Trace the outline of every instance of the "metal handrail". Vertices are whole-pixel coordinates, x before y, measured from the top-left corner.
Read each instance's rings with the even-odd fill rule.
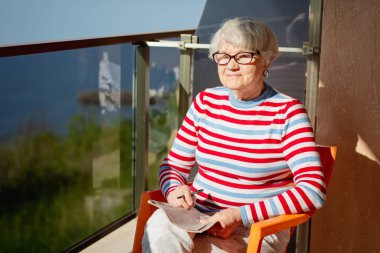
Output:
[[[187,49],[185,48],[194,49],[208,49],[210,48],[210,44],[192,43],[188,43],[181,41],[171,41],[162,40],[158,41],[146,41],[146,44],[150,47],[175,47],[181,49]],[[288,47],[279,47],[279,52],[290,53],[304,53],[304,48]]]
[[[40,53],[84,48],[91,47],[110,45],[126,43],[133,43],[141,41],[154,40],[167,38],[178,37],[182,34],[194,34],[196,30],[192,29],[190,30],[182,30],[166,31],[154,33],[139,34],[123,35],[112,37],[85,38],[80,40],[54,41],[48,41],[35,43],[31,44],[13,45],[0,45],[0,57],[16,56],[21,55]]]

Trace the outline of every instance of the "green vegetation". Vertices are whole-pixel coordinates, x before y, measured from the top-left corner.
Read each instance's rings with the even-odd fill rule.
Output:
[[[158,103],[158,108],[152,107],[150,115],[149,140],[149,181],[148,183],[149,189],[156,189],[159,187],[158,178],[158,170],[160,165],[171,147],[175,134],[177,130],[178,122],[178,114],[176,94],[175,92],[171,92],[173,93],[168,93],[160,103]]]
[[[117,119],[110,122],[96,122],[85,117],[77,115],[73,116],[66,135],[61,137],[46,129],[27,129],[21,134],[0,146],[0,252],[60,252],[92,234],[132,210],[132,122],[127,120],[121,121]],[[149,157],[149,188],[155,189],[159,186],[157,174],[159,166],[171,146],[177,127],[178,117],[175,92],[173,92],[152,106],[150,116]]]
[[[128,121],[119,121],[104,125],[98,124],[81,116],[73,117],[66,136],[60,137],[47,130],[27,129],[23,134],[0,146],[0,244],[0,252],[59,252],[71,246],[113,221],[124,215],[132,209],[132,179],[131,172],[132,150],[132,123]],[[96,169],[105,173],[97,173]]]

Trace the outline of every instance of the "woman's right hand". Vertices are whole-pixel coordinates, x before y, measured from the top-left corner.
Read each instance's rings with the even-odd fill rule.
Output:
[[[178,186],[175,190],[171,191],[167,197],[167,202],[171,205],[177,207],[181,207],[186,209],[190,209],[195,205],[195,201],[191,195],[191,191],[189,186],[187,185]]]

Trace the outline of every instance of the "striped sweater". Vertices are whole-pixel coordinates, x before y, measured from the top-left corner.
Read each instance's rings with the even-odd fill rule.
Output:
[[[301,102],[277,91],[267,84],[265,90],[258,98],[248,101],[237,100],[229,89],[221,87],[207,89],[197,95],[188,111],[176,137],[170,152],[159,168],[160,187],[165,197],[177,187],[184,184],[189,184],[189,177],[190,171],[197,163],[198,171],[191,186],[192,190],[204,189],[197,197],[196,208],[204,212],[215,211],[231,207],[239,207],[244,225],[248,226],[249,224],[283,214],[300,213],[312,211],[321,207],[325,200],[325,189],[319,156],[317,152],[312,128],[305,109]]]

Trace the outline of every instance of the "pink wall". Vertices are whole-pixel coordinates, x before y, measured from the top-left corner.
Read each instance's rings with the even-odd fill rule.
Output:
[[[338,146],[337,160],[328,191],[327,204],[312,218],[312,225],[311,252],[335,252],[380,252],[380,77],[380,0],[324,0],[323,12],[320,73],[320,84],[318,102],[317,125],[316,130],[318,143]]]

